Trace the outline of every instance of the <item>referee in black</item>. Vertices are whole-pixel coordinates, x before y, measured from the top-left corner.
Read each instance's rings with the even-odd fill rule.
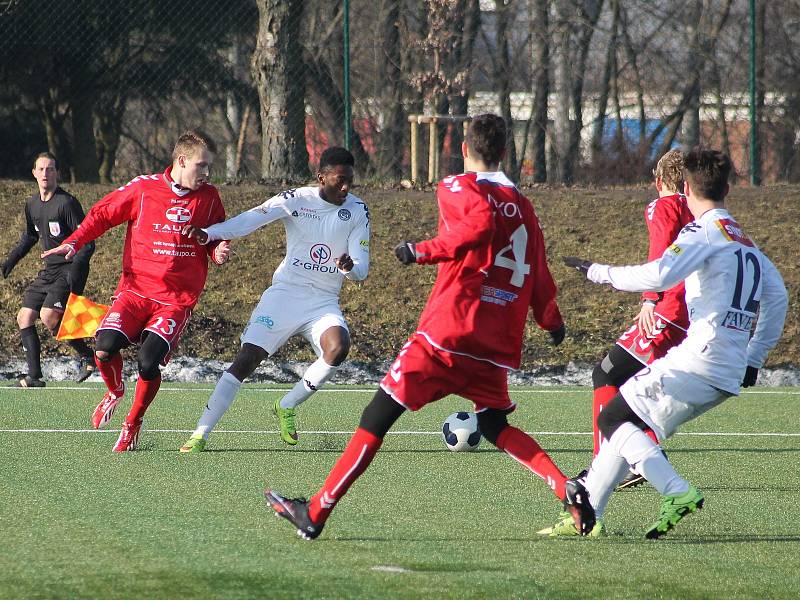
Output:
[[[83,247],[71,261],[67,262],[63,256],[56,255],[48,256],[44,261],[45,265],[36,278],[25,290],[17,320],[28,369],[27,375],[20,377],[16,387],[44,387],[40,358],[41,346],[36,327],[38,317],[54,336],[58,330],[70,291],[82,295],[88,276],[89,261],[96,247],[93,242]],[[2,267],[3,278],[7,278],[17,263],[41,240],[42,249],[47,250],[59,246],[79,225],[84,217],[84,212],[78,200],[58,186],[57,160],[53,154],[45,151],[36,157],[32,173],[38,184],[38,192],[27,199],[25,206],[26,227],[18,243],[10,252]],[[92,351],[83,339],[67,341],[79,357],[81,366],[77,381],[83,381],[91,375],[95,368]]]

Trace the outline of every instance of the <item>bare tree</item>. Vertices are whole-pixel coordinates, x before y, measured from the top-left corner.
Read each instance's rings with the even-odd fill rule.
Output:
[[[308,157],[305,138],[305,70],[302,63],[302,50],[299,45],[299,34],[303,8],[303,0],[257,0],[259,12],[259,28],[251,67],[254,80],[259,93],[262,134],[262,153],[261,176],[264,180],[304,182],[309,176]]]
[[[547,172],[546,143],[548,127],[548,101],[550,90],[549,80],[550,66],[549,0],[535,0],[531,39],[532,43],[533,81],[533,143],[532,147],[533,163],[533,182],[542,183],[547,181]]]

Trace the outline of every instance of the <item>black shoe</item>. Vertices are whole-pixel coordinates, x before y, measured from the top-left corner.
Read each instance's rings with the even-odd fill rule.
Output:
[[[42,388],[46,386],[45,382],[37,378],[33,378],[27,375],[18,380],[18,382],[12,387],[25,388]]]
[[[266,501],[275,512],[276,516],[284,517],[297,528],[297,534],[304,539],[308,540],[312,540],[319,536],[323,529],[324,524],[316,524],[311,521],[309,514],[309,502],[304,498],[289,499],[285,498],[275,491],[267,489],[264,493]]]
[[[620,491],[642,485],[647,482],[646,478],[642,475],[634,472],[633,471],[629,471],[625,478],[616,486],[615,491],[619,492]]]
[[[571,514],[576,524],[576,528],[582,536],[586,536],[592,531],[596,523],[596,518],[594,510],[589,501],[589,495],[583,484],[575,478],[566,480],[564,506],[565,510]]]
[[[86,357],[82,357],[79,362],[79,372],[77,378],[77,382],[82,382],[89,378],[95,371],[96,367],[93,358]]]

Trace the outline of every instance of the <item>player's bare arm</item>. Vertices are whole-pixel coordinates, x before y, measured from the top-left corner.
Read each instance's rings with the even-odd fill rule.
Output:
[[[335,259],[335,266],[340,270],[346,273],[350,272],[354,265],[353,259],[346,253]]]
[[[51,249],[41,253],[40,258],[44,259],[48,256],[55,255],[63,255],[66,260],[70,260],[74,257],[76,253],[75,246],[71,244],[61,244],[60,246]]]
[[[183,227],[181,232],[184,236],[197,239],[198,243],[205,245],[208,241],[209,236],[204,230],[200,228],[193,225],[187,225]]]

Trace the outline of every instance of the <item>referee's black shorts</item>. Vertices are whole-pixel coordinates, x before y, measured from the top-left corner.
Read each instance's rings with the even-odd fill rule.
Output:
[[[22,306],[39,312],[43,307],[51,309],[64,311],[71,287],[70,280],[71,263],[62,265],[48,266],[39,272],[36,278],[26,289],[23,296]]]

